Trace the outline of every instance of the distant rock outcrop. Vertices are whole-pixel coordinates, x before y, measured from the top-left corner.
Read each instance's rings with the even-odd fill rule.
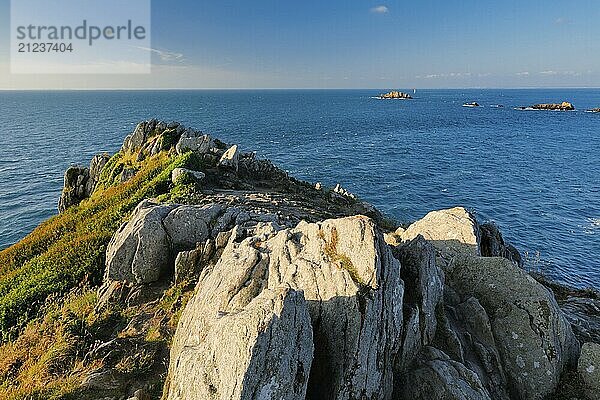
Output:
[[[532,106],[532,108],[542,110],[563,110],[561,111],[575,110],[575,108],[572,103],[568,102],[563,102],[559,104],[537,104]]]
[[[574,104],[564,101],[566,102],[559,103],[537,104],[531,106],[523,107],[518,107],[518,109],[525,110],[543,110],[566,111],[571,111],[575,110]]]
[[[381,94],[376,98],[380,99],[412,99],[412,96],[406,93],[398,91],[390,91],[390,92]]]

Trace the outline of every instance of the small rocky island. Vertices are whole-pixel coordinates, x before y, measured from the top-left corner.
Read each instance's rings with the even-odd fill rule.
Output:
[[[402,92],[398,91],[390,91],[390,92],[378,95],[376,98],[381,99],[386,99],[384,100],[391,99],[404,99],[404,100],[408,99],[412,99],[412,96],[407,93]]]
[[[572,111],[576,109],[573,104],[567,101],[560,103],[538,104],[526,107],[519,107],[516,109],[525,110],[541,110],[564,111]]]
[[[586,110],[586,112],[595,113],[600,113],[600,108],[591,108],[593,109]]]
[[[71,167],[66,173],[59,215],[42,224],[23,241],[0,253],[1,276],[0,309],[0,397],[5,399],[174,400],[236,399],[253,400],[354,399],[387,400],[597,399],[600,392],[600,296],[595,292],[566,288],[525,272],[518,250],[505,242],[497,225],[480,222],[463,207],[432,211],[414,223],[400,226],[338,184],[331,189],[297,180],[267,160],[204,133],[178,124],[152,120],[138,124],[117,154],[95,156],[90,167]]]

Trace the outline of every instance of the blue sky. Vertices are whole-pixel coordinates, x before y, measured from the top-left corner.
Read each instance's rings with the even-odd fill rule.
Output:
[[[152,0],[152,35],[153,73],[149,75],[53,75],[26,77],[9,74],[9,0],[0,0],[0,88],[334,88],[414,88],[493,87],[598,87],[600,83],[600,3],[596,0],[495,1],[369,0],[294,1],[256,0],[195,1],[191,0]]]

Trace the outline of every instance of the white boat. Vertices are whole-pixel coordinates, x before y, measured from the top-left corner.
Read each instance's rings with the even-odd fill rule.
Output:
[[[471,103],[466,103],[461,106],[465,107],[469,107],[472,108],[476,107],[480,107],[479,103],[475,102],[469,102]]]

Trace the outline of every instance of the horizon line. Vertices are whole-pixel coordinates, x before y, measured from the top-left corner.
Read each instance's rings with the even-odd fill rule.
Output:
[[[389,90],[389,88],[360,87],[352,88],[322,88],[318,87],[306,88],[282,87],[274,88],[253,88],[249,87],[231,88],[179,88],[176,87],[172,88],[0,88],[0,92],[35,91],[129,91],[209,91],[213,90],[228,91],[245,91],[258,90],[262,91],[277,90],[334,90]],[[533,90],[548,89],[600,89],[600,86],[523,86],[521,87],[452,87],[420,88],[410,88],[417,90],[522,90],[529,89]],[[408,90],[408,87],[403,88]]]

